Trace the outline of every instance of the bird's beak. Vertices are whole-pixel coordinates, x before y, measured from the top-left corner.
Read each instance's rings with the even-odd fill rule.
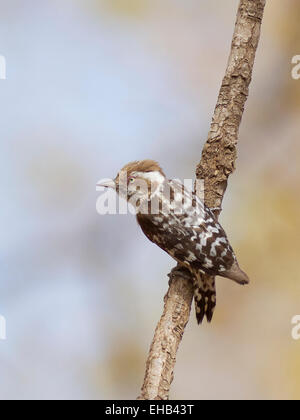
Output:
[[[115,181],[111,180],[112,179],[108,179],[106,180],[100,180],[96,185],[96,187],[97,189],[102,187],[116,189],[116,185]]]

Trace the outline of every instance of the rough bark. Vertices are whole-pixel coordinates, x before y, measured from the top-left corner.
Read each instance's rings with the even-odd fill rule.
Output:
[[[138,399],[167,399],[168,397],[170,386],[173,380],[173,371],[175,364],[177,351],[183,335],[185,327],[189,319],[193,294],[193,289],[190,285],[190,273],[184,270],[177,271],[176,266],[169,275],[169,289],[164,298],[164,308],[163,313],[155,331],[154,337],[151,345],[148,359],[146,365],[146,373],[141,395]]]
[[[260,36],[260,31],[264,8],[266,0],[240,0],[228,64],[219,94],[207,140],[204,146],[201,159],[196,170],[196,178],[204,180],[205,192],[205,202],[210,207],[221,207],[223,197],[226,190],[229,175],[234,171],[237,154],[237,147],[238,133],[251,80],[255,56]],[[168,399],[171,382],[172,383],[177,351],[183,335],[185,327],[189,319],[193,295],[193,289],[190,274],[177,266],[170,274],[169,289],[165,297],[165,302],[163,314],[157,326],[146,364],[146,371],[144,381],[139,399]]]

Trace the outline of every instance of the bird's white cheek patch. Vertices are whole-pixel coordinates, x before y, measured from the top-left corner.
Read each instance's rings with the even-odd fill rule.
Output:
[[[139,177],[143,178],[150,181],[151,183],[155,183],[160,184],[164,182],[165,178],[161,173],[157,171],[152,171],[154,172],[136,172],[135,175]]]

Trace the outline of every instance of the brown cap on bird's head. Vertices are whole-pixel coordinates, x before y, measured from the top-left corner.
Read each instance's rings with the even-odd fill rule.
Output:
[[[121,180],[128,180],[133,174],[142,175],[152,174],[157,174],[160,178],[163,177],[165,178],[165,174],[160,166],[156,161],[148,159],[144,159],[146,160],[133,161],[125,165],[119,172],[114,180],[114,181],[105,182],[97,185],[115,189],[118,192]]]
[[[154,173],[158,174],[164,177],[165,177],[165,175],[162,169],[158,163],[159,162],[153,161],[155,160],[145,159],[147,160],[133,161],[127,164],[120,170],[115,179],[116,185],[118,185],[121,177],[129,179],[131,175],[140,175]]]
[[[165,176],[165,175],[162,169],[158,163],[159,162],[153,161],[155,160],[145,159],[147,160],[134,161],[127,164],[122,168],[120,172],[126,171],[129,175],[134,172],[148,173],[151,172],[158,172],[162,175]]]

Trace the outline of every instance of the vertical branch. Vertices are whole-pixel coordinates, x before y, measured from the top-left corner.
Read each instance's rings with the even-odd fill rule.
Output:
[[[160,320],[156,328],[146,365],[146,373],[141,395],[138,399],[168,399],[170,385],[173,380],[173,372],[176,361],[176,354],[184,332],[185,327],[189,319],[193,295],[193,289],[191,286],[190,275],[187,270],[178,271],[175,267],[170,274],[169,289],[164,298],[164,309]]]
[[[238,133],[251,80],[254,61],[260,35],[261,23],[265,4],[265,0],[241,0],[239,6],[227,69],[223,79],[213,117],[207,141],[204,146],[201,160],[196,170],[197,179],[203,179],[205,188],[205,201],[208,207],[221,207],[223,196],[226,190],[229,175],[234,171],[237,152]]]
[[[219,94],[208,137],[203,149],[201,160],[196,169],[196,175],[198,179],[203,179],[205,188],[205,202],[210,207],[221,207],[223,197],[226,190],[229,175],[234,171],[237,154],[237,147],[238,133],[251,80],[255,56],[260,36],[260,31],[264,8],[266,0],[240,0],[228,64]],[[169,289],[165,297],[165,302],[163,314],[156,328],[147,361],[144,381],[139,399],[168,399],[176,360],[177,351],[190,315],[191,305],[193,297],[193,288],[190,273],[186,270],[176,266],[170,274]]]

